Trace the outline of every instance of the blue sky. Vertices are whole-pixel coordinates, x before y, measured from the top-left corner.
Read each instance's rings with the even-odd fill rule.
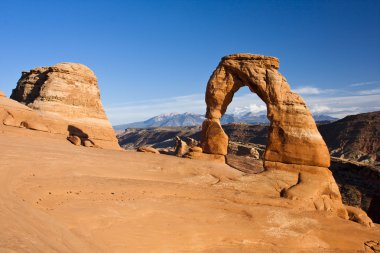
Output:
[[[275,56],[280,59],[280,72],[286,77],[292,88],[303,96],[312,111],[340,117],[349,114],[380,109],[380,1],[269,1],[158,1],[86,0],[44,1],[1,0],[0,13],[0,88],[9,96],[22,72],[35,67],[52,65],[59,62],[78,62],[89,66],[98,77],[102,100],[111,122],[117,124],[142,120],[161,113],[186,112],[204,113],[205,109],[203,96],[207,81],[222,56],[242,52],[255,53]],[[266,110],[257,96],[244,89],[238,93],[229,109],[230,112],[246,109],[260,113]]]

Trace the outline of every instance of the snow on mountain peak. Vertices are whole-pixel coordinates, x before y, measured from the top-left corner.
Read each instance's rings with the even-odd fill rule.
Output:
[[[233,111],[233,114],[237,116],[243,115],[249,113],[260,115],[266,112],[267,109],[265,105],[250,104],[249,106],[239,107],[235,107]]]

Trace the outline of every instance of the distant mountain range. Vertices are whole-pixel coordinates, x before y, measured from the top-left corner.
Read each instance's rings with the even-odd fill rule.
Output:
[[[205,118],[203,114],[185,113],[170,113],[168,114],[162,114],[151,118],[144,121],[125,124],[113,126],[116,131],[120,131],[124,130],[128,128],[142,128],[165,127],[172,127],[193,126],[197,126],[201,125]],[[269,124],[269,120],[265,114],[257,114],[250,112],[234,114],[225,114],[221,119],[221,124],[236,123],[259,124]],[[339,119],[327,115],[319,114],[314,116],[315,122],[321,122],[326,123],[334,121]]]

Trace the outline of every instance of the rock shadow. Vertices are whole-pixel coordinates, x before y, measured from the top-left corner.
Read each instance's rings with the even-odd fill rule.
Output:
[[[21,101],[25,101],[24,103],[27,105],[34,102],[34,101],[40,94],[41,89],[48,77],[48,75],[47,77],[49,71],[48,70],[37,74],[36,78],[37,80],[34,84],[31,90],[26,96],[27,97],[23,98],[24,94],[23,89],[25,89],[25,84],[20,86],[20,82],[21,83],[28,79],[33,73],[28,72],[24,72],[23,71],[22,76],[18,82],[17,87],[13,90],[11,95],[10,98],[20,102]]]
[[[69,125],[68,127],[68,131],[71,137],[72,136],[77,136],[81,138],[82,139],[88,139],[88,134],[84,132],[79,128],[73,125]]]

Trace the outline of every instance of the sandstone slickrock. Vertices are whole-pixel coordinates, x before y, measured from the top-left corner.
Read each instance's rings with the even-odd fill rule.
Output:
[[[365,252],[376,253],[380,253],[380,241],[376,241],[370,240],[372,241],[368,241],[364,243],[364,246]]]
[[[152,153],[156,154],[160,154],[160,152],[156,149],[152,147],[148,146],[142,146],[138,148],[137,149],[138,152]]]
[[[263,172],[264,170],[262,161],[248,156],[240,156],[232,154],[228,154],[226,157],[226,164],[238,170],[248,174],[255,174]]]
[[[347,209],[348,213],[350,219],[368,227],[374,227],[374,225],[372,221],[362,209],[355,207],[350,206],[346,206],[346,211]]]
[[[95,74],[87,67],[81,64],[73,63],[62,63],[49,67],[42,67],[33,69],[27,72],[23,72],[21,77],[12,93],[10,98],[26,105],[31,108],[49,122],[49,128],[52,133],[56,133],[68,135],[76,135],[82,138],[91,138],[97,144],[102,147],[113,149],[119,149],[115,133],[105,114],[100,98],[100,93]]]
[[[20,126],[28,129],[40,131],[47,132],[49,131],[45,124],[42,123],[37,121],[32,121],[28,120],[30,121],[24,121],[20,123]]]
[[[6,97],[5,93],[0,90],[0,98],[5,97]]]
[[[297,183],[297,175],[278,170],[270,174],[265,172],[248,176],[224,164],[178,158],[166,155],[148,155],[136,152],[119,152],[111,150],[75,148],[64,139],[52,134],[12,127],[3,127],[0,131],[0,147],[7,147],[1,149],[0,176],[0,251],[21,252],[165,252],[169,251],[176,252],[276,252],[280,253],[331,252],[353,253],[363,251],[365,246],[376,250],[380,236],[380,227],[369,228],[340,219],[326,212],[311,211],[297,205],[297,200],[279,199],[279,190]],[[135,238],[143,238],[145,244]],[[15,153],[20,159],[15,160]]]
[[[195,159],[200,160],[217,162],[221,163],[225,163],[226,160],[224,155],[216,154],[211,154],[203,153],[196,151],[189,151],[188,153],[183,156],[186,158]]]
[[[3,125],[7,126],[18,127],[24,127],[28,124],[36,128],[40,128],[45,131],[48,125],[44,118],[41,115],[30,108],[11,99],[4,97],[0,99],[0,121]]]
[[[285,78],[278,72],[279,62],[278,58],[268,56],[248,54],[236,54],[223,57],[208,81],[205,100],[207,105],[206,118],[202,126],[201,145],[205,153],[217,155],[227,155],[228,138],[220,125],[220,119],[226,111],[228,106],[232,101],[234,95],[242,86],[248,86],[251,91],[257,94],[267,105],[267,116],[270,122],[267,145],[264,155],[264,166],[267,172],[281,170],[291,173],[298,174],[298,181],[293,185],[281,190],[281,196],[290,199],[299,200],[302,205],[308,208],[332,212],[340,217],[348,219],[347,211],[344,207],[338,187],[328,168],[330,164],[330,156],[326,145],[318,130],[314,120],[303,99],[296,93],[292,92]],[[369,224],[363,218],[363,224]]]
[[[354,163],[347,160],[339,159],[332,157],[329,169],[333,172],[333,176],[338,184],[344,204],[362,208],[374,222],[380,223],[380,183],[380,173],[374,168],[366,164],[360,163]],[[262,167],[262,160],[254,160],[247,156],[252,148],[258,151],[262,158],[267,140],[268,126],[260,125],[237,124],[235,123],[222,126],[229,138],[228,154],[226,157],[226,163],[231,166],[248,174],[257,173],[257,169]],[[185,140],[190,139],[189,136],[198,140],[200,139],[200,131],[199,127],[174,127],[170,128],[129,129],[119,137],[123,146],[132,147],[137,144],[144,145],[148,144],[154,147],[174,147],[174,141],[169,141],[178,135]],[[335,131],[335,125],[332,123],[322,125],[326,131],[321,131],[321,134]],[[198,147],[190,147],[189,152],[202,152],[202,148]],[[173,155],[175,153],[161,148],[159,152]],[[328,139],[337,137],[328,133]],[[346,125],[353,125],[356,123],[353,122]],[[370,135],[366,139],[370,140]],[[342,139],[339,142],[346,140]],[[329,143],[327,139],[324,140]]]

